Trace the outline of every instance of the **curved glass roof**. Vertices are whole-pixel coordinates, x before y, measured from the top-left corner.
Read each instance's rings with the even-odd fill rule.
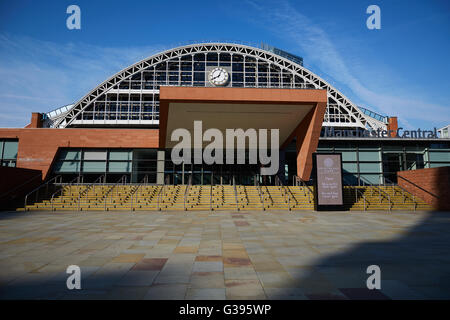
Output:
[[[321,78],[305,68],[299,62],[301,58],[293,55],[298,61],[289,58],[289,54],[277,55],[274,50],[266,50],[241,44],[225,43],[198,43],[175,48],[154,55],[122,70],[102,83],[73,105],[69,105],[47,113],[46,126],[62,128],[67,127],[159,127],[159,86],[179,86],[204,87],[215,86],[208,80],[209,73],[215,68],[219,67],[226,70],[229,76],[226,86],[235,87],[303,89],[326,89],[328,94],[328,104],[323,123],[324,126],[369,128],[368,129],[386,128],[386,118],[374,113],[375,117],[363,111],[337,90]]]

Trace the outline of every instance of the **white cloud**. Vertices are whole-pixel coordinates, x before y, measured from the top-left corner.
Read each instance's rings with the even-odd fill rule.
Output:
[[[408,127],[415,125],[426,126],[450,123],[450,114],[447,106],[431,103],[422,98],[417,96],[417,92],[412,89],[405,95],[399,95],[394,91],[398,84],[392,83],[391,90],[375,88],[373,84],[365,85],[360,81],[358,75],[349,70],[346,63],[325,31],[317,25],[308,17],[298,11],[286,1],[278,1],[272,6],[264,5],[251,1],[246,1],[263,18],[254,21],[265,21],[264,27],[279,37],[285,39],[298,46],[299,51],[309,63],[317,67],[333,79],[328,79],[344,85],[352,91],[355,99],[359,100],[370,109],[391,116],[397,115],[400,121]]]
[[[160,51],[162,47],[133,47],[109,48],[80,43],[69,43],[61,44],[24,37],[0,34],[0,127],[22,127],[29,123],[31,112],[46,112],[64,105],[75,102],[96,86],[123,68]]]

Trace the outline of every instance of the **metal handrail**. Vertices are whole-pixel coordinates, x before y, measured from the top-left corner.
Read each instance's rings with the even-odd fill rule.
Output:
[[[287,191],[285,186],[283,185],[282,184],[280,189],[284,192],[282,192],[285,203],[286,201],[286,193],[288,198],[287,204],[288,202],[288,207],[289,211],[291,211],[290,204],[290,195],[288,191]]]
[[[62,187],[54,193],[52,194],[51,201],[51,211],[54,211],[53,202],[55,195],[59,192],[61,192],[61,196],[62,195],[62,191],[64,188]],[[69,192],[71,195],[71,185],[72,185],[74,181],[78,181],[79,180],[79,176],[77,176],[68,183],[69,187]]]
[[[106,212],[107,208],[107,202],[108,196],[113,190],[116,186],[116,184],[114,184],[107,190],[109,191],[105,192],[104,199],[104,209]]]
[[[262,206],[262,210],[265,211],[264,199],[264,195],[263,195],[259,181],[260,180],[256,180],[256,183],[258,192]]]
[[[376,185],[375,184],[371,184],[366,181],[361,177],[359,177],[359,181],[363,183],[363,186],[371,186],[375,188],[379,193],[379,202],[381,205],[381,197],[382,193],[386,198],[386,195],[389,202],[389,210],[390,212],[393,206],[393,201],[392,203],[391,199],[390,195]]]
[[[212,181],[211,179],[210,192],[210,211],[213,211],[212,206],[212,188],[213,186]]]
[[[233,174],[233,184],[235,196],[236,207],[237,211],[239,211],[239,207],[238,203],[237,192],[235,181],[235,177]]]
[[[188,179],[188,183],[185,190],[184,195],[184,211],[187,211],[186,206],[186,199],[190,185],[191,180]]]
[[[136,193],[137,196],[137,192],[142,185],[143,184],[138,184],[136,189],[132,190],[130,196],[131,194],[131,211],[135,211],[133,209],[133,198]]]
[[[47,186],[48,189],[48,185],[54,180],[60,179],[61,182],[62,180],[62,176],[60,175],[58,175],[54,177],[41,185],[34,189],[25,196],[24,204],[24,208],[26,211],[27,201],[29,196],[35,192],[41,189],[42,187]],[[38,201],[38,192],[36,195],[36,201]]]
[[[157,200],[157,210],[161,211],[159,210],[161,210],[160,205],[160,200],[162,191],[163,192],[165,185],[162,185],[162,186],[159,192],[158,191]]]
[[[348,185],[348,187],[353,188],[355,191],[355,204],[358,200],[358,196],[357,198],[358,193],[360,194],[363,199],[364,211],[366,211],[366,206],[367,208],[370,204],[370,203],[366,198],[364,194],[357,186],[354,186],[348,183],[350,182],[344,178],[346,177],[343,177],[343,181],[347,183]],[[367,207],[366,205],[367,203]]]
[[[308,191],[308,202],[311,203],[311,195],[314,199],[314,194],[312,190],[309,187],[305,181],[296,175],[293,175],[298,187],[299,186],[301,185],[298,185],[298,182],[305,187]]]
[[[410,195],[410,199],[413,203],[414,208],[413,206],[414,211],[415,211],[418,205],[418,203],[415,198],[415,195],[410,192],[401,186],[397,183],[392,182],[392,181],[385,177],[384,178],[384,182],[388,181],[389,184],[391,184],[394,196],[395,194],[395,187],[399,187],[402,193],[403,203],[405,203],[405,199],[407,198],[407,195]],[[401,178],[405,180],[406,181],[404,178],[399,176]]]

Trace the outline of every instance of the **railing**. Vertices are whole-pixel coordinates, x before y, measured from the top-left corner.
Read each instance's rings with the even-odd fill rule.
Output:
[[[264,195],[261,188],[259,181],[258,179],[257,182],[257,186],[258,192],[262,206],[262,210],[265,211],[264,199]]]
[[[51,199],[51,211],[54,211],[54,206],[53,204],[54,198],[60,191],[62,196],[62,192],[64,189],[64,185],[62,185],[61,188],[54,193],[52,194]],[[78,176],[73,179],[67,184],[69,187],[69,194],[72,194],[72,185],[75,181],[79,182],[80,178],[80,176]]]
[[[211,178],[210,193],[210,211],[213,211],[212,206],[212,189],[213,187],[212,180]]]
[[[370,203],[366,198],[364,194],[361,190],[359,190],[358,186],[353,186],[349,185],[347,180],[344,178],[343,177],[343,181],[347,183],[349,187],[351,187],[354,191],[355,189],[355,203],[359,202],[358,201],[358,192],[361,197],[362,197],[363,201],[363,206],[365,212],[366,210],[370,204]]]
[[[307,182],[295,175],[293,177],[293,185],[296,186],[304,186],[305,188],[303,188],[304,194],[308,196],[308,202],[311,203],[311,197],[314,198],[314,194],[313,192],[307,184]],[[309,192],[305,192],[305,189],[308,191]]]
[[[290,195],[288,191],[287,191],[285,186],[283,185],[280,186],[280,191],[282,191],[283,198],[285,202],[287,202],[288,206],[289,211],[291,211],[290,202]],[[286,200],[286,193],[287,195],[287,201]]]
[[[233,184],[235,197],[236,207],[237,211],[239,211],[239,207],[238,203],[237,192],[235,180],[235,176],[233,174]]]
[[[159,210],[161,210],[160,206],[161,196],[162,198],[161,194],[164,192],[165,185],[162,185],[162,186],[159,192],[158,191],[157,200],[157,210],[161,211]]]
[[[362,181],[362,186],[368,187],[372,187],[376,189],[378,191],[379,195],[379,202],[381,205],[382,201],[382,196],[383,196],[388,199],[389,205],[389,211],[391,211],[393,206],[393,201],[392,203],[390,195],[376,185],[375,184],[371,184],[360,177],[359,182],[360,180],[360,185]]]
[[[28,199],[33,193],[36,193],[36,198],[35,202],[38,202],[39,198],[39,191],[45,186],[48,194],[48,190],[49,184],[53,182],[56,183],[57,180],[62,181],[62,176],[60,175],[58,175],[53,178],[49,180],[43,184],[34,189],[25,196],[24,205],[24,210],[26,210]]]
[[[413,203],[413,208],[415,212],[418,205],[418,203],[415,198],[414,194],[413,194],[406,190],[401,186],[397,184],[396,184],[390,180],[388,178],[384,177],[384,183],[386,187],[387,185],[387,184],[391,185],[394,196],[395,196],[396,187],[400,188],[402,195],[403,202],[404,204],[408,194],[411,198],[410,199]],[[398,176],[406,181],[408,181],[402,177]]]
[[[184,204],[183,203],[184,207],[184,211],[187,211],[186,206],[186,198],[188,194],[190,186],[190,184],[191,180],[189,179],[188,178],[188,183],[185,190],[184,195],[184,200],[183,198]]]

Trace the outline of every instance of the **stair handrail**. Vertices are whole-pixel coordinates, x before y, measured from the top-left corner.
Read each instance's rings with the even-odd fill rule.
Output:
[[[184,211],[187,211],[186,206],[186,199],[190,185],[191,181],[192,180],[188,179],[188,185],[187,183],[186,188],[184,194]]]
[[[392,188],[394,196],[395,194],[395,187],[399,187],[401,189],[402,193],[403,203],[405,203],[405,199],[407,198],[407,195],[410,195],[410,201],[411,199],[413,203],[413,207],[414,211],[415,211],[418,205],[418,203],[415,198],[414,194],[411,193],[407,190],[401,186],[397,183],[392,182],[391,180],[385,177],[384,176],[384,181],[387,182],[392,185],[393,189]],[[405,180],[406,180],[405,178],[401,177],[399,177]]]
[[[87,187],[83,192],[86,192],[85,197],[86,202],[87,204],[89,190],[92,186],[94,193],[95,191],[95,185],[98,184],[104,184],[106,179],[106,174],[102,174],[90,184]],[[80,205],[82,205],[79,203],[79,205],[78,207],[80,211]],[[79,202],[80,202],[81,201],[81,197],[79,197]]]
[[[42,187],[46,186],[48,186],[54,179],[56,184],[56,182],[59,178],[61,182],[62,180],[62,176],[60,175],[58,175],[56,176],[34,189],[25,196],[24,203],[24,208],[26,211],[27,201],[29,196],[35,192],[36,192],[42,188]],[[36,201],[38,201],[38,193],[36,193]]]
[[[211,178],[210,191],[210,211],[213,211],[212,206],[212,189],[213,187],[212,180]]]
[[[313,192],[307,184],[307,182],[303,180],[303,179],[296,175],[294,175],[295,181],[296,179],[297,184],[297,186],[299,181],[301,186],[302,185],[307,188],[305,189],[308,190],[308,202],[311,203],[311,197],[314,198],[314,194]]]
[[[51,199],[51,211],[54,211],[53,202],[54,198],[57,193],[61,192],[61,196],[62,194],[62,190],[64,189],[62,186],[61,188],[52,194]],[[71,185],[76,181],[78,181],[79,177],[80,176],[77,176],[69,182],[67,183],[69,186],[70,194],[71,192]]]
[[[267,186],[268,185],[263,186],[265,187],[268,194],[268,198],[270,201],[272,205],[272,207],[274,206],[274,202],[272,197]]]
[[[237,192],[235,181],[235,177],[233,174],[233,184],[235,197],[236,207],[237,211],[239,211],[239,207],[238,203]]]
[[[262,210],[265,211],[264,199],[264,195],[263,195],[259,181],[260,180],[256,180],[256,183],[258,188],[258,192],[262,206]]]
[[[392,203],[390,195],[380,188],[375,184],[371,184],[366,181],[360,175],[359,180],[359,181],[363,183],[363,186],[371,186],[375,188],[379,193],[380,197],[379,198],[379,202],[381,205],[381,196],[383,193],[384,197],[387,197],[389,204],[389,211],[391,211],[393,206],[393,201]]]
[[[395,197],[395,193],[396,191],[395,186],[399,186],[398,185],[386,177],[383,177],[383,186],[387,187],[391,186],[392,192],[392,193]],[[405,203],[406,196],[404,192],[404,189],[400,187],[402,196],[403,203]]]
[[[161,210],[160,205],[160,200],[162,191],[163,192],[165,185],[162,185],[162,186],[159,192],[158,191],[157,202],[157,210],[161,211],[159,210]]]
[[[350,184],[349,184],[348,180],[344,177],[343,178],[344,183],[347,183],[347,186],[355,190],[355,203],[358,202],[358,193],[360,194],[363,199],[363,203],[364,211],[366,211],[366,205],[367,203],[367,208],[370,204],[370,203],[366,198],[364,194],[361,190],[359,190],[358,186],[354,186]]]
[[[137,196],[137,192],[142,185],[143,184],[139,184],[136,186],[138,187],[133,190],[133,188],[130,193],[131,198],[130,202],[131,200],[131,211],[135,211],[133,209],[133,198],[136,193]]]
[[[281,185],[281,190],[283,191],[282,193],[285,201],[286,203],[286,193],[287,195],[288,200],[287,203],[288,203],[288,207],[289,211],[291,211],[290,204],[290,195],[288,191],[287,192],[286,187],[287,186]]]
[[[113,184],[105,193],[103,197],[104,199],[104,209],[106,212],[107,206],[107,201],[109,193],[116,187],[116,184]]]

